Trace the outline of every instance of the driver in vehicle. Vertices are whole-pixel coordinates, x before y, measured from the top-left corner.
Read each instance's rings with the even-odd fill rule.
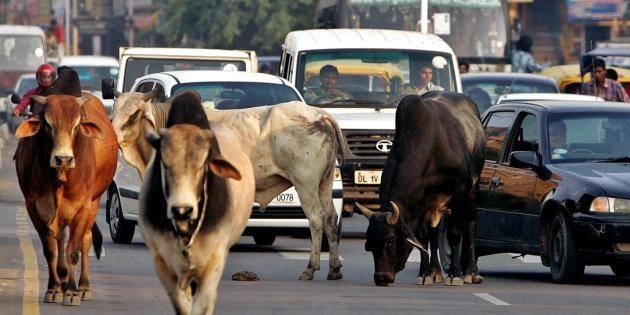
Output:
[[[433,84],[432,80],[433,76],[433,67],[429,65],[423,65],[420,67],[420,71],[419,75],[420,79],[419,83],[415,87],[409,84],[404,86],[402,92],[404,94],[413,94],[422,95],[430,91],[444,91],[443,87]]]
[[[309,104],[324,104],[339,100],[351,100],[352,96],[338,89],[337,86],[339,75],[338,69],[334,66],[329,64],[322,67],[319,72],[320,87],[318,88],[309,89],[304,95],[305,101]]]
[[[551,120],[548,125],[549,141],[549,146],[551,153],[551,159],[563,159],[565,154],[569,151],[567,150],[566,137],[566,126],[564,122],[560,120]]]

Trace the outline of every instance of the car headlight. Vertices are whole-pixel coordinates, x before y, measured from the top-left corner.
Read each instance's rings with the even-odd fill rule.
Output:
[[[589,210],[593,212],[602,212],[625,213],[630,213],[630,199],[625,199],[606,197],[597,197],[592,201],[591,206]]]

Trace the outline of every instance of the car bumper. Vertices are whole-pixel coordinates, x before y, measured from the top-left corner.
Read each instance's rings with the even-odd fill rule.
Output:
[[[600,264],[602,265],[620,262],[630,262],[630,215],[604,215],[580,214],[575,217],[573,224],[573,229],[576,242],[579,246],[579,251],[587,264],[592,265]]]

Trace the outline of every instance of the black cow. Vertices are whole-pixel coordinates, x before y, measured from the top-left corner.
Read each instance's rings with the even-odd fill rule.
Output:
[[[484,133],[477,108],[471,100],[462,94],[447,92],[431,92],[422,96],[410,95],[400,101],[396,114],[396,132],[393,146],[389,154],[383,173],[380,188],[380,211],[373,212],[358,204],[358,208],[370,220],[366,236],[366,250],[373,253],[375,265],[374,281],[378,285],[389,285],[394,282],[396,273],[402,271],[414,245],[426,253],[418,239],[427,241],[444,214],[449,213],[448,233],[452,256],[452,266],[445,285],[463,285],[464,281],[477,283],[483,280],[478,274],[474,246],[476,223],[476,198],[478,183],[483,166]],[[431,274],[427,263],[422,263],[419,276]],[[466,277],[462,278],[460,258],[464,263]],[[461,255],[457,249],[464,240]],[[437,266],[437,258],[432,260]]]

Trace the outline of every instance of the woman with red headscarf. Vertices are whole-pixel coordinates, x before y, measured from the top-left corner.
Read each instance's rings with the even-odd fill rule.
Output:
[[[56,74],[54,67],[49,64],[43,64],[38,67],[36,74],[37,87],[26,92],[23,96],[19,104],[15,108],[13,112],[14,116],[19,116],[19,114],[25,110],[28,105],[32,105],[32,101],[30,96],[37,95],[41,95],[45,92],[47,88],[51,86],[55,78]]]

